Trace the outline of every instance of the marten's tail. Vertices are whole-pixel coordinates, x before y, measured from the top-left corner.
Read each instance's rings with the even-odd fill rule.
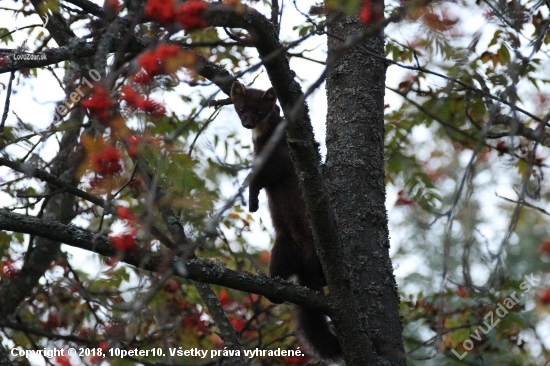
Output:
[[[326,361],[333,362],[338,362],[342,360],[342,352],[341,347],[335,335],[331,332],[325,316],[322,312],[318,310],[297,305],[292,305],[291,308],[296,325],[295,330],[297,335],[300,340],[307,348],[310,353]]]

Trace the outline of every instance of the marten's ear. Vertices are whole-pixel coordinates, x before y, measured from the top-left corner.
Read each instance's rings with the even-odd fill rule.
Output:
[[[272,102],[274,105],[276,102],[276,96],[274,91],[273,88],[269,88],[267,91],[266,90],[262,96],[262,99],[266,101]]]
[[[235,81],[232,85],[231,89],[230,96],[233,101],[244,98],[246,90],[245,86],[240,83],[239,81]]]

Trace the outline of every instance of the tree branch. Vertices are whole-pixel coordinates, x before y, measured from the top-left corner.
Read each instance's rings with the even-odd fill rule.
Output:
[[[224,286],[245,292],[249,292],[268,297],[278,301],[288,301],[301,305],[320,309],[329,316],[333,311],[327,297],[305,287],[291,284],[291,282],[276,278],[254,275],[248,272],[236,272],[225,267],[221,262],[204,259],[192,259],[187,262],[187,278],[196,281]],[[111,244],[109,237],[102,235],[97,235],[72,225],[64,225],[54,221],[48,221],[0,209],[0,230],[19,232],[41,237],[109,257],[119,254]],[[162,272],[178,261],[179,257],[169,253],[153,252],[139,248],[135,251],[123,253],[121,261],[141,269],[156,272]],[[0,298],[0,307],[4,305],[5,298]]]
[[[77,342],[90,345],[97,345],[99,342],[92,340],[83,338],[71,335],[62,335],[44,331],[23,323],[19,323],[8,321],[0,321],[0,328],[9,328],[14,330],[21,331],[50,339],[58,339],[70,342]]]
[[[84,0],[63,0],[79,7],[85,11],[91,14],[100,18],[106,17],[106,13],[104,9],[98,5],[91,2],[92,1]]]
[[[503,114],[497,114],[494,118],[492,125],[505,125],[509,127],[509,131],[497,132],[487,132],[487,139],[494,139],[509,136],[521,136],[532,141],[538,141],[542,145],[550,147],[550,138],[547,134],[539,135],[539,133],[531,128],[527,127],[514,118]],[[450,129],[467,137],[474,141],[478,141],[478,138],[466,131],[464,131],[448,122],[441,119],[433,113],[425,108],[419,103],[408,97],[407,94],[396,89],[386,86],[387,89],[401,96],[410,104],[414,106],[424,114],[438,122],[445,127]],[[492,146],[483,143],[491,148]]]
[[[60,15],[58,11],[51,14],[47,14],[44,10],[48,8],[39,0],[30,0],[37,14],[43,19],[47,16],[49,20],[46,26],[46,28],[51,35],[57,43],[61,46],[65,46],[70,44],[70,40],[77,37],[74,33],[70,28],[65,19]]]
[[[54,185],[76,196],[80,197],[97,205],[103,207],[105,206],[105,200],[100,197],[90,194],[55,176],[50,174],[43,170],[39,169],[27,164],[19,163],[13,161],[6,158],[0,157],[0,165],[4,165],[29,177],[34,177],[46,182]]]

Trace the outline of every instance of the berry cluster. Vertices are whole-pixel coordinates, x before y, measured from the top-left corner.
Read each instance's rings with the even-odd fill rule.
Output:
[[[109,95],[107,91],[101,86],[96,86],[93,92],[88,99],[82,101],[81,105],[89,110],[89,113],[93,116],[98,119],[99,122],[106,125],[110,118],[110,114],[109,110],[114,104]]]
[[[137,60],[140,67],[140,70],[133,76],[132,81],[138,84],[146,84],[153,80],[154,76],[173,73],[182,66],[190,66],[195,62],[194,57],[190,58],[189,56],[189,52],[181,51],[177,45],[161,44],[154,50],[150,50],[143,53]]]
[[[131,86],[127,85],[122,88],[120,95],[120,99],[126,102],[129,107],[141,110],[151,115],[152,117],[157,118],[164,116],[166,113],[165,107],[161,104],[153,100],[148,97],[144,97],[136,92]]]
[[[118,150],[112,146],[106,146],[104,149],[98,152],[91,155],[91,162],[93,167],[96,172],[105,177],[109,177],[114,175],[122,170],[122,166],[120,160],[120,154]]]
[[[156,20],[162,24],[179,24],[184,30],[189,31],[204,28],[208,25],[202,16],[208,5],[206,2],[199,0],[189,0],[182,4],[174,8],[174,0],[149,0],[145,8],[145,13],[148,17]]]

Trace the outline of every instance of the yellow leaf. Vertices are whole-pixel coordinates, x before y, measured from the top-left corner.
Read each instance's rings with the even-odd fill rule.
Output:
[[[104,149],[105,145],[105,141],[100,137],[96,137],[89,135],[82,135],[80,139],[82,144],[86,150],[87,153],[90,154],[98,152]]]
[[[492,58],[493,54],[489,52],[484,52],[480,57],[482,63],[486,63],[493,59]]]
[[[526,176],[531,174],[531,170],[528,163],[526,161],[522,160],[518,160],[515,165],[516,165],[517,168],[522,177],[526,177]]]
[[[90,156],[104,149],[105,145],[105,141],[100,137],[96,137],[89,135],[82,135],[80,138],[81,143],[84,147],[86,151],[87,158],[80,165],[75,173],[75,177],[82,177],[87,170],[90,166]]]

